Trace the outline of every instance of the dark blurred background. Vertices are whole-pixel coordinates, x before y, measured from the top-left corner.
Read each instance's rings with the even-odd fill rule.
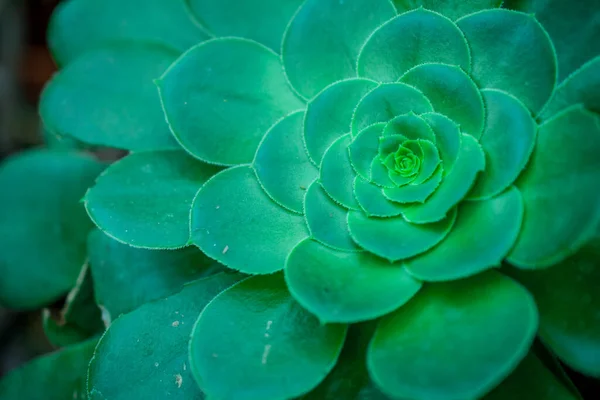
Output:
[[[38,99],[43,86],[55,71],[55,66],[47,48],[45,36],[50,14],[60,0],[0,0],[0,160],[14,152],[41,144],[41,132],[37,109]],[[52,349],[44,337],[41,322],[41,312],[23,313],[16,313],[0,308],[0,377],[8,370],[37,355]],[[6,188],[0,188],[0,195]]]

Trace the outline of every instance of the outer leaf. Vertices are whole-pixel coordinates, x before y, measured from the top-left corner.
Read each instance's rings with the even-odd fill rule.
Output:
[[[524,268],[536,268],[548,266],[561,261],[574,252],[593,236],[600,221],[600,193],[596,188],[600,187],[600,124],[597,115],[579,106],[575,106],[568,109],[541,125],[538,132],[538,141],[530,162],[526,170],[516,183],[523,195],[525,206],[525,217],[519,238],[509,257],[510,262]]]
[[[303,210],[303,201],[308,185],[318,176],[318,171],[311,162],[303,145],[303,126],[304,112],[297,112],[286,117],[273,126],[265,136],[258,149],[253,163],[256,174],[263,188],[276,203],[290,210],[301,214]]]
[[[596,237],[590,241],[575,254],[548,269],[540,271],[526,271],[512,270],[508,272],[525,285],[535,298],[540,310],[540,337],[560,359],[572,368],[590,376],[600,377],[600,319],[598,319],[598,310],[600,306],[600,269],[598,265],[600,254],[600,238]]]
[[[427,281],[443,281],[461,279],[481,272],[489,268],[498,266],[511,249],[515,242],[519,233],[523,216],[523,204],[520,193],[513,187],[507,191],[489,200],[465,202],[459,205],[456,222],[447,237],[438,245],[431,250],[406,262],[407,269],[416,278]]]
[[[472,59],[472,77],[480,87],[498,89],[508,92],[519,99],[535,114],[539,112],[552,95],[557,79],[556,55],[551,41],[546,32],[533,15],[502,9],[480,11],[460,19],[456,22],[465,35],[471,49]]]
[[[599,10],[597,0],[582,0],[575,2],[566,2],[562,0],[504,0],[504,6],[510,8],[533,14],[547,30],[557,51],[559,71],[559,77],[561,81],[565,79],[583,64],[600,53],[600,42],[598,38],[600,34],[600,24],[598,24]]]
[[[120,399],[168,398],[187,399],[204,399],[204,395],[193,380],[188,359],[188,345],[190,334],[198,315],[213,297],[236,282],[242,277],[238,274],[220,274],[190,283],[178,293],[158,301],[149,303],[128,314],[123,315],[114,321],[99,343],[88,370],[88,386],[91,400]]]
[[[232,399],[238,400],[262,398],[267,399],[285,399],[302,395],[317,386],[334,366],[343,344],[346,332],[346,325],[320,325],[318,320],[299,306],[289,295],[282,274],[252,277],[233,286],[216,297],[201,314],[194,328],[190,344],[190,358],[194,376],[207,395],[225,400]],[[227,315],[228,321],[222,316]]]
[[[562,384],[558,378],[548,369],[544,365],[537,356],[530,352],[508,378],[490,393],[482,399],[487,400],[503,400],[507,399],[522,400],[538,399],[557,400],[579,400],[579,397],[570,392],[569,388]]]
[[[86,195],[85,204],[90,217],[105,233],[119,241],[136,247],[162,249],[180,248],[188,244],[190,238],[189,225],[189,212],[194,196],[201,185],[220,169],[215,166],[206,164],[191,157],[181,150],[134,153],[111,165],[98,179],[96,184]]]
[[[285,260],[291,249],[300,241],[308,236],[303,217],[286,210],[271,200],[261,187],[251,166],[239,166],[222,171],[209,180],[200,190],[195,198],[191,214],[192,241],[210,257],[233,269],[252,274],[267,274],[283,269]]]
[[[484,169],[485,165],[484,153],[480,146],[474,138],[469,135],[463,134],[457,159],[452,169],[446,175],[437,189],[425,203],[420,204],[416,204],[405,209],[403,214],[406,219],[415,223],[428,223],[438,221],[444,218],[447,214],[455,205],[461,201],[471,188],[478,173]]]
[[[80,199],[104,166],[91,158],[72,152],[40,150],[32,150],[7,159],[0,167],[0,186],[3,190],[0,200],[0,291],[0,303],[7,307],[23,309],[35,309],[52,302],[73,287],[86,256],[85,237],[93,225],[87,217]]]
[[[390,0],[354,0],[336,1],[306,0],[289,25],[282,42],[282,57],[287,77],[296,91],[306,98],[311,98],[331,83],[356,76],[355,66],[361,46],[374,29],[395,15],[394,8]]]
[[[554,95],[541,114],[541,118],[548,119],[560,111],[576,104],[583,104],[586,108],[600,114],[600,55],[581,67],[561,83],[557,88]]]
[[[197,249],[190,247],[171,251],[138,249],[122,244],[110,238],[98,230],[93,230],[88,237],[88,252],[94,283],[96,302],[102,307],[104,320],[108,324],[121,314],[129,312],[150,301],[166,297],[181,290],[184,284],[190,281],[212,273],[220,269],[219,264],[208,258]]]
[[[162,114],[159,98],[156,93],[152,80],[159,77],[162,73],[177,57],[177,52],[166,48],[153,45],[128,44],[88,52],[70,64],[56,75],[45,88],[40,101],[40,114],[46,128],[55,134],[69,136],[85,143],[129,150],[144,150],[171,149],[179,147],[171,134]],[[74,0],[69,3],[81,3],[87,0]]]
[[[186,0],[198,20],[208,31],[217,36],[236,36],[251,39],[263,44],[275,51],[280,51],[282,37],[287,24],[304,0],[247,0],[242,2],[235,0]]]
[[[393,0],[397,10],[401,13],[421,7],[435,11],[453,20],[465,15],[478,11],[498,7],[502,4],[502,0]]]
[[[358,75],[383,82],[392,82],[397,80],[405,73],[415,66],[425,63],[441,63],[455,65],[469,72],[471,63],[468,45],[462,33],[452,21],[438,13],[420,8],[419,9],[401,14],[382,25],[369,37],[360,52],[357,65]]]
[[[85,388],[85,373],[88,363],[96,345],[98,339],[93,339],[38,358],[9,373],[0,380],[0,397],[5,400],[39,399],[43,392],[42,398],[46,400],[87,399]]]
[[[353,191],[353,185],[356,177],[356,173],[351,163],[348,148],[352,140],[349,134],[348,134],[336,140],[328,149],[323,158],[320,168],[320,183],[331,198],[339,204],[350,209],[358,209],[359,207]]]
[[[306,222],[309,230],[311,238],[325,245],[336,249],[348,251],[355,251],[359,249],[350,236],[347,220],[347,209],[334,202],[324,190],[316,179],[309,187],[305,197],[304,210]]]
[[[157,83],[168,122],[176,138],[186,150],[199,159],[216,164],[233,165],[252,162],[257,147],[265,133],[276,121],[305,105],[291,91],[284,76],[279,58],[276,53],[259,43],[239,38],[224,38],[208,41],[192,48],[173,64]]]
[[[494,271],[489,271],[467,279],[427,286],[409,303],[381,321],[370,344],[367,361],[372,378],[385,393],[393,397],[428,399],[454,399],[479,398],[493,388],[513,370],[527,353],[536,333],[538,322],[538,316],[534,300],[524,288],[512,280]]]
[[[357,244],[370,252],[387,259],[392,262],[412,257],[428,250],[440,242],[449,232],[454,222],[456,213],[452,211],[444,220],[431,224],[412,224],[401,217],[387,218],[374,218],[368,217],[361,212],[351,211],[348,216],[350,234]]]
[[[194,22],[186,9],[185,0],[129,0],[125,2],[118,0],[72,0],[60,4],[54,13],[50,23],[48,38],[54,56],[59,64],[66,64],[87,51],[121,42],[133,42],[159,45],[180,53],[197,43],[207,39],[207,35]]]
[[[483,131],[485,117],[484,104],[479,89],[471,79],[461,68],[452,65],[438,64],[425,64],[414,67],[401,77],[400,81],[415,87],[424,93],[430,101],[435,111],[450,118],[461,127],[462,131],[479,139]]]
[[[317,95],[308,103],[304,125],[305,132],[304,137],[307,151],[311,159],[316,165],[320,165],[323,156],[328,147],[338,138],[350,131],[350,125],[354,109],[364,95],[378,85],[370,80],[357,78],[344,80],[330,85]]]
[[[528,109],[516,98],[504,92],[487,89],[482,91],[486,103],[487,117],[485,130],[480,142],[486,156],[486,165],[469,194],[469,198],[488,198],[501,192],[514,182],[528,162],[536,141],[537,126]]]
[[[391,264],[366,252],[341,252],[326,247],[310,239],[306,239],[298,244],[292,251],[287,260],[285,270],[285,278],[292,296],[304,307],[317,317],[323,324],[335,322],[352,323],[377,318],[394,310],[409,301],[420,288],[422,284],[410,276],[402,266]]]

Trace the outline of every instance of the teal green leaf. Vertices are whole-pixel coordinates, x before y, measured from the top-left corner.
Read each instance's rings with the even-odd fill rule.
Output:
[[[86,257],[86,236],[93,226],[87,217],[80,201],[86,190],[105,166],[89,157],[74,152],[42,150],[32,150],[6,159],[0,166],[0,185],[3,189],[0,198],[0,276],[0,304],[6,307],[20,309],[32,309],[39,308],[54,301],[73,287]]]
[[[418,143],[422,150],[423,157],[422,155],[421,165],[420,169],[412,183],[416,185],[423,183],[433,176],[436,171],[440,171],[441,167],[437,168],[440,164],[440,158],[439,153],[436,146],[431,142],[427,140],[419,140]],[[441,181],[441,172],[439,172],[440,176]]]
[[[353,137],[357,135],[362,130],[376,123],[389,121],[394,117],[412,112],[419,114],[433,111],[431,104],[427,98],[423,93],[412,87],[402,83],[391,83],[389,84],[383,84],[372,90],[361,99],[356,108],[352,119],[351,132]]]
[[[327,87],[307,103],[306,117],[304,123],[304,137],[307,151],[311,159],[316,165],[320,165],[323,156],[328,147],[338,138],[349,131],[354,108],[364,95],[377,86],[374,81],[355,78],[337,82]]]
[[[514,244],[519,233],[523,216],[523,203],[519,192],[516,188],[512,187],[503,193],[487,200],[462,202],[458,208],[456,221],[447,237],[437,246],[425,253],[405,262],[406,267],[411,274],[418,279],[426,281],[447,281],[460,279],[474,275],[490,268],[499,266]]]
[[[317,317],[323,324],[332,323],[354,323],[380,317],[396,309],[409,301],[421,287],[421,283],[409,275],[401,265],[392,265],[386,260],[374,256],[366,252],[340,252],[324,246],[310,239],[306,239],[298,244],[291,252],[286,262],[285,277],[288,287],[293,297],[305,308]]]
[[[255,0],[242,2],[235,0],[186,0],[190,8],[197,20],[210,32],[216,36],[236,36],[251,39],[263,44],[275,51],[279,52],[284,31],[289,21],[302,3],[302,0],[275,0],[261,1]]]
[[[316,179],[309,187],[305,197],[304,210],[306,222],[312,238],[325,245],[336,249],[348,251],[356,251],[358,247],[351,238],[349,233],[347,221],[347,210],[335,202],[324,190]]]
[[[409,184],[404,186],[391,188],[384,188],[383,193],[386,198],[393,202],[402,203],[410,203],[414,202],[423,203],[432,195],[439,186],[443,177],[443,169],[439,167],[432,177],[424,182],[419,184]]]
[[[382,82],[394,82],[412,68],[418,65],[426,63],[439,63],[455,65],[469,72],[471,62],[468,45],[462,33],[452,21],[438,13],[421,8],[401,14],[385,23],[372,34],[362,48],[358,60],[357,67],[359,76]]]
[[[312,400],[316,399],[323,400],[391,400],[379,391],[370,378],[366,366],[365,360],[367,347],[370,340],[376,324],[371,321],[366,323],[349,325],[347,337],[341,354],[335,367],[320,385],[312,391],[298,400]]]
[[[304,112],[297,112],[286,117],[274,125],[266,134],[258,149],[253,163],[256,174],[263,188],[275,202],[287,209],[301,214],[303,210],[303,200],[307,189],[310,184],[318,175],[318,169],[311,163],[303,144],[303,126]]]
[[[198,192],[193,204],[191,214],[191,224],[192,242],[210,257],[233,269],[246,273],[257,274],[267,274],[283,269],[286,257],[294,246],[308,235],[303,217],[287,210],[273,202],[264,191],[250,166],[239,166],[222,171],[209,180]]]
[[[526,166],[535,145],[536,140],[537,126],[527,108],[517,99],[507,93],[498,90],[484,89],[482,93],[486,102],[487,116],[485,130],[480,142],[486,157],[485,168],[479,176],[469,194],[469,198],[479,199],[492,197],[501,192],[514,182]]]
[[[434,133],[424,119],[417,115],[412,111],[405,114],[397,116],[388,121],[383,132],[384,136],[401,135],[410,140],[418,140],[423,139],[435,143],[436,139]]]
[[[590,376],[600,377],[600,320],[597,313],[600,308],[600,269],[598,263],[600,256],[600,238],[596,237],[583,246],[578,252],[549,268],[535,271],[512,270],[508,272],[524,285],[534,295],[540,311],[540,327],[539,334],[543,342],[564,362],[573,369]]]
[[[453,121],[441,114],[435,113],[428,113],[420,115],[430,126],[433,131],[436,138],[436,146],[440,154],[440,157],[445,171],[450,171],[453,167],[460,150],[461,144],[461,136],[460,127]]]
[[[224,165],[233,165],[251,162],[262,137],[273,124],[293,111],[303,108],[304,104],[293,94],[286,81],[278,55],[263,45],[249,40],[237,38],[224,38],[208,41],[192,48],[178,59],[157,82],[165,114],[173,133],[182,146],[195,157],[208,162]]]
[[[373,30],[396,14],[390,0],[357,0],[335,1],[307,0],[291,21],[284,36],[282,46],[282,58],[286,74],[291,84],[299,94],[309,100],[327,86],[337,81],[356,76],[356,63],[361,47]]]
[[[82,54],[88,51],[125,42],[143,43],[158,45],[179,53],[204,40],[209,38],[192,19],[186,8],[186,0],[129,0],[125,2],[118,0],[72,0],[59,4],[51,19],[48,34],[49,45],[57,62],[62,65],[69,63]]]
[[[98,230],[93,230],[88,237],[88,253],[94,284],[96,302],[102,307],[105,322],[109,323],[120,315],[131,311],[148,302],[165,297],[180,291],[187,282],[203,277],[220,269],[219,264],[210,259],[195,247],[191,247],[175,250],[151,250],[134,248],[117,242]]]
[[[576,2],[570,2],[562,0],[504,0],[504,7],[510,8],[533,14],[548,32],[556,49],[558,60],[559,77],[561,81],[565,79],[587,61],[600,54],[600,42],[598,38],[600,34],[600,25],[598,21],[600,9],[596,0],[580,0]]]
[[[478,173],[484,169],[485,165],[485,160],[483,150],[476,140],[471,136],[463,133],[458,155],[453,167],[445,176],[437,189],[425,203],[412,205],[404,210],[403,214],[406,219],[415,223],[430,223],[443,219],[452,208],[468,193],[476,179]]]
[[[83,265],[76,283],[67,296],[63,306],[59,313],[58,318],[53,317],[49,309],[44,309],[42,315],[42,320],[44,331],[48,340],[56,347],[63,347],[83,341],[89,338],[101,334],[105,328],[99,306],[95,303],[94,292],[94,286],[90,269],[87,263]]]
[[[558,114],[539,127],[537,143],[528,166],[516,183],[523,195],[525,207],[525,216],[522,229],[517,243],[509,255],[509,262],[524,268],[536,268],[549,266],[562,260],[582,246],[595,233],[600,220],[600,193],[596,188],[600,187],[600,123],[598,115],[586,110],[580,106],[574,106]]]
[[[189,211],[194,197],[198,189],[206,180],[219,171],[218,167],[198,161],[181,150],[133,153],[113,164],[98,178],[95,186],[86,193],[85,204],[89,215],[96,225],[107,234],[117,240],[135,247],[161,249],[170,249],[182,247],[188,244],[190,238],[189,223]]]
[[[465,15],[478,11],[498,7],[502,4],[502,0],[393,0],[394,3],[399,14],[421,7],[435,11],[453,20]]]
[[[582,104],[588,109],[600,114],[600,55],[584,65],[567,78],[557,87],[553,97],[541,113],[542,119],[547,119],[564,109],[576,104]]]
[[[381,188],[359,176],[357,176],[354,185],[354,194],[360,206],[367,216],[374,217],[391,217],[401,215],[403,208],[399,205],[394,203],[387,199],[384,195]]]
[[[285,399],[299,396],[315,388],[333,368],[341,351],[346,333],[346,326],[339,324],[321,325],[317,319],[302,308],[289,294],[282,273],[248,278],[221,293],[202,312],[193,330],[190,345],[190,357],[193,374],[200,386],[207,395],[224,400]]]
[[[459,66],[442,64],[426,64],[416,66],[407,72],[401,77],[400,81],[415,87],[425,94],[430,101],[435,111],[450,118],[460,126],[462,131],[477,138],[481,136],[483,130],[485,117],[484,104],[479,89],[468,75]]]
[[[474,13],[458,20],[457,24],[465,35],[471,49],[472,61],[472,76],[479,87],[504,90],[522,101],[533,114],[537,114],[550,98],[555,88],[557,77],[557,62],[553,45],[547,33],[533,15],[502,9],[494,9]]]
[[[40,394],[44,400],[87,399],[85,373],[98,339],[93,339],[37,358],[10,372],[0,380],[0,397],[4,400],[40,399]]]
[[[355,171],[362,177],[368,180],[371,176],[371,165],[374,159],[378,154],[380,143],[379,139],[382,135],[385,123],[378,123],[364,129],[356,136],[348,148],[351,163]]]
[[[329,148],[324,155],[320,168],[320,183],[331,198],[339,204],[350,209],[358,209],[359,206],[354,196],[353,187],[354,181],[356,177],[356,173],[351,163],[348,148],[352,141],[351,136],[347,134],[336,140]]]
[[[241,274],[226,274],[223,273],[189,283],[178,293],[144,305],[129,314],[124,314],[113,322],[98,344],[88,370],[88,385],[91,400],[113,399],[117,400],[162,398],[193,399],[205,399],[203,394],[193,378],[188,358],[188,343],[195,321],[202,310],[216,295],[241,279]]]
[[[45,88],[40,98],[40,114],[44,124],[51,133],[72,138],[88,144],[130,150],[151,150],[179,148],[165,121],[156,89],[152,81],[160,76],[163,72],[177,57],[177,53],[163,47],[144,45],[133,45],[129,44],[91,51],[83,55],[60,71]],[[69,3],[80,3],[84,0],[76,0]]]
[[[428,250],[445,238],[452,227],[456,216],[456,212],[451,212],[445,219],[431,224],[412,224],[401,217],[385,218],[370,218],[361,212],[351,211],[348,216],[348,223],[351,236],[361,247],[374,254],[387,259],[392,262],[412,257]]]
[[[371,165],[371,182],[381,187],[386,188],[390,188],[395,187],[399,185],[391,180],[389,172],[387,168],[379,157],[376,157],[373,161]],[[402,184],[409,183],[411,177],[404,182]]]
[[[494,271],[489,271],[466,279],[426,286],[409,303],[381,321],[370,344],[367,359],[370,374],[382,391],[393,397],[448,400],[480,398],[503,380],[519,363],[526,355],[535,336],[538,325],[538,315],[534,300],[527,290],[509,278]]]
[[[541,399],[552,400],[579,400],[580,398],[571,392],[540,360],[537,356],[530,352],[510,375],[491,392],[482,399],[485,400],[504,400],[508,399],[521,400]]]

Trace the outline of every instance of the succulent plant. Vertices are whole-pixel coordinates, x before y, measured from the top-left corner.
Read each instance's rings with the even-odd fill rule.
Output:
[[[565,44],[568,32],[560,13],[588,12],[585,4],[572,9],[564,2],[393,0],[165,1],[70,0],[56,12],[49,36],[57,61],[64,66],[45,89],[40,108],[45,127],[54,135],[68,136],[85,146],[105,146],[131,151],[100,174],[82,201],[96,229],[80,228],[69,265],[85,265],[63,315],[79,341],[98,332],[97,326],[76,318],[77,303],[99,304],[107,329],[95,348],[87,374],[87,394],[93,399],[147,398],[270,399],[575,399],[580,397],[555,359],[584,374],[600,378],[600,265],[600,48]],[[12,294],[17,278],[15,256],[4,263],[15,278],[0,286],[0,300],[18,307],[40,307],[74,284],[78,269],[70,267],[63,280],[26,302]],[[583,38],[600,38],[600,27],[584,23],[575,31]],[[43,171],[43,156],[66,160],[74,154],[49,150],[34,163]],[[19,168],[0,170],[0,182],[18,179]],[[59,223],[72,214],[55,216]],[[100,172],[96,162],[91,179]]]

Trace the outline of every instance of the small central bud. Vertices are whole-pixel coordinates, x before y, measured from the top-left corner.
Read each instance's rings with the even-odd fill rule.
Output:
[[[389,156],[384,163],[390,172],[396,173],[404,177],[410,177],[415,175],[419,172],[421,161],[419,158],[410,148],[400,145],[396,151],[389,155]]]

